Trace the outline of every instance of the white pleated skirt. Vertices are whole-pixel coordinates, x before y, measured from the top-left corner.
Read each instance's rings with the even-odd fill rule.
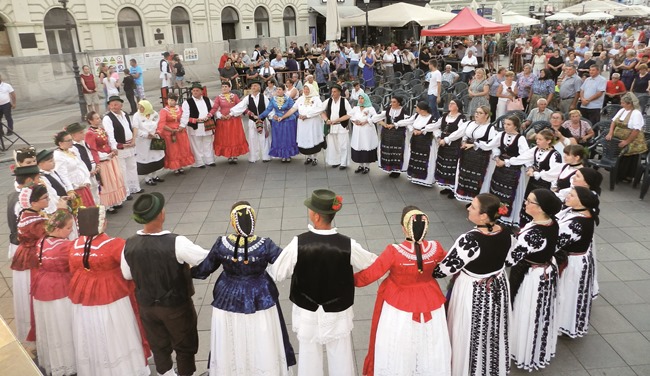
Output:
[[[290,374],[288,369],[277,307],[274,306],[268,309],[251,314],[235,313],[213,308],[211,334],[211,353],[209,365],[209,376],[236,376],[240,375],[255,376],[272,375],[285,376]]]
[[[45,371],[53,376],[59,376],[72,375],[77,373],[75,357],[75,349],[72,328],[72,303],[66,296],[65,298],[49,301],[42,301],[35,299],[33,301],[36,331],[36,344],[38,356],[38,363]]]
[[[568,264],[558,282],[558,310],[557,314],[558,328],[559,332],[573,338],[584,336],[588,330],[592,301],[595,296],[594,292],[595,278],[595,262],[591,249],[585,255],[568,256]]]
[[[551,358],[555,356],[557,340],[557,322],[555,318],[558,274],[555,266],[529,268],[520,286],[513,304],[513,317],[510,334],[512,358],[518,368],[522,368],[530,371],[543,368],[550,363]]]
[[[504,376],[509,372],[510,364],[510,354],[508,338],[509,323],[511,314],[510,309],[509,284],[505,272],[501,270],[491,275],[476,275],[466,271],[461,271],[455,282],[449,303],[448,314],[448,325],[452,349],[452,376],[480,375]]]
[[[78,376],[145,376],[150,374],[150,370],[145,361],[140,333],[129,297],[125,297],[109,304],[94,306],[83,306],[79,304],[73,304],[73,330]]]
[[[30,301],[31,297],[30,293],[31,287],[31,270],[20,271],[12,270],[14,317],[16,329],[16,335],[19,341],[25,342],[31,327]]]
[[[444,306],[431,312],[432,319],[427,322],[417,322],[413,320],[413,313],[402,311],[384,302],[376,333],[374,376],[414,375],[447,376],[451,375],[451,345],[448,333],[446,316]]]

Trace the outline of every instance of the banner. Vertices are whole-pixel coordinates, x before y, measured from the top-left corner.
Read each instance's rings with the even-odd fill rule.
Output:
[[[93,70],[95,75],[99,74],[101,63],[105,64],[107,67],[112,65],[116,67],[116,72],[122,72],[126,67],[125,60],[123,55],[109,55],[103,56],[93,57]]]
[[[183,52],[183,60],[186,61],[198,61],[199,59],[199,55],[198,48],[185,48]]]

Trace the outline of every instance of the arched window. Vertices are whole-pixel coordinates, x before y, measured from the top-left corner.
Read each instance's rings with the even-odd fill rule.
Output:
[[[13,54],[9,37],[5,23],[4,19],[0,15],[0,56],[13,56]]]
[[[269,26],[269,19],[268,12],[262,7],[258,7],[254,13],[254,19],[256,27],[256,32],[258,37],[270,37]]]
[[[49,53],[52,54],[71,53],[74,45],[75,51],[79,51],[79,46],[76,26],[76,22],[70,13],[61,8],[53,8],[46,13],[44,20],[44,26]],[[71,26],[71,31],[69,34],[66,30],[66,17],[68,18]]]
[[[118,15],[118,25],[121,47],[124,48],[140,47],[144,46],[144,42],[141,19],[137,12],[133,9],[128,7],[121,10]]]
[[[288,6],[284,9],[283,16],[283,22],[284,26],[285,36],[296,36],[296,15],[294,9]]]
[[[175,7],[171,13],[171,19],[172,31],[174,43],[191,43],[190,18],[188,12],[184,8],[180,7]]]
[[[237,11],[231,7],[226,7],[222,10],[221,17],[223,40],[237,39],[237,33],[239,18]]]

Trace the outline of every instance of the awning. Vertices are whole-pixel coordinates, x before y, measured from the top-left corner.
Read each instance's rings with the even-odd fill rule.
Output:
[[[361,14],[365,14],[365,11],[355,6],[338,6],[339,17],[343,18],[348,17],[352,17],[357,16]],[[317,6],[310,6],[311,9],[325,17],[327,17],[327,5],[319,5]]]

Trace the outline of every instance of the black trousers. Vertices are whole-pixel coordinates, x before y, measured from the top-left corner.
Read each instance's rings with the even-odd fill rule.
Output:
[[[580,108],[580,111],[583,117],[587,118],[592,124],[592,125],[597,123],[600,119],[601,115],[601,109],[590,109]]]
[[[134,91],[132,90],[125,90],[125,94],[128,101],[130,105],[131,109],[131,114],[134,114],[139,111],[138,110],[137,103],[136,105]]]
[[[169,307],[156,306],[146,307],[139,304],[140,315],[154,358],[157,373],[163,374],[173,368],[172,351],[176,352],[177,367],[179,376],[192,375],[196,370],[195,355],[198,351],[197,315],[192,300],[190,299],[181,306]]]

